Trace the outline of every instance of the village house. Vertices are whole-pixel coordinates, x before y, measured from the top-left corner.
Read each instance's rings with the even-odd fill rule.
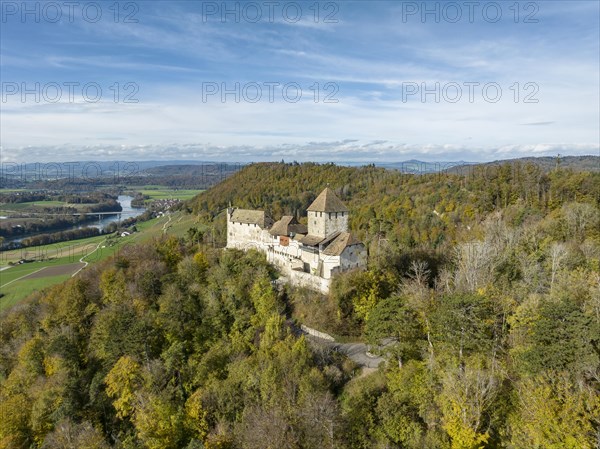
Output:
[[[265,253],[268,261],[276,265],[291,284],[308,287],[326,294],[329,290],[331,279],[338,273],[358,268],[366,268],[367,260],[367,252],[364,245],[348,231],[349,210],[330,188],[325,188],[307,209],[307,225],[300,224],[293,216],[284,216],[275,223],[265,211],[227,208],[227,248],[256,249]]]

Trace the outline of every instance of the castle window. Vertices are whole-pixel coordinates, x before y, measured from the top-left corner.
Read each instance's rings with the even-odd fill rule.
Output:
[[[322,217],[322,212],[320,212],[320,217]]]
[[[336,211],[335,216],[336,220],[338,218],[338,214]]]

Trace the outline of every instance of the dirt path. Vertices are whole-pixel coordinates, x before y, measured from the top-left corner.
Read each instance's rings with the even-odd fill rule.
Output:
[[[168,226],[172,218],[171,214],[169,212],[167,222],[164,224],[162,229],[163,233],[166,233],[168,228]]]
[[[374,369],[378,368],[379,364],[386,360],[382,357],[369,353],[369,348],[366,344],[358,342],[356,343],[340,343],[335,341],[331,336],[302,325],[301,329],[294,327],[296,332],[304,335],[310,341],[316,344],[330,348],[345,355],[363,368]]]
[[[370,368],[374,369],[378,367],[380,363],[386,360],[382,357],[373,355],[369,353],[369,347],[363,343],[343,343],[331,342],[327,340],[323,340],[313,336],[309,336],[309,340],[321,340],[317,343],[331,348],[332,349],[345,355],[359,365],[366,368]]]
[[[100,242],[99,242],[95,249],[94,249],[90,252],[86,254],[79,259],[79,263],[85,264],[76,271],[70,276],[73,277],[89,265],[89,262],[82,260],[92,254],[99,249],[102,244],[106,242],[106,239]]]

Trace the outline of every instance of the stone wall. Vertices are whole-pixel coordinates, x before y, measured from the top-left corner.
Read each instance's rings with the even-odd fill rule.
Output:
[[[264,251],[269,244],[274,244],[278,241],[259,226],[255,224],[239,223],[228,221],[227,226],[227,247],[230,248],[249,249],[251,247],[255,247]]]
[[[325,279],[311,274],[293,270],[289,270],[289,271],[285,273],[289,280],[291,285],[302,287],[306,287],[320,292],[323,294],[328,294],[330,286],[330,279]]]
[[[322,276],[327,279],[330,279],[339,269],[341,263],[340,256],[325,255],[321,253],[320,255],[321,261],[323,267],[323,271]]]
[[[335,341],[334,337],[326,333],[316,330],[304,325],[299,326],[303,332],[309,335],[325,340],[333,342]]]
[[[319,236],[325,238],[336,232],[346,232],[348,229],[348,212],[334,212],[333,213],[308,211],[308,234]]]
[[[340,260],[340,265],[341,271],[344,271],[356,268],[366,268],[367,264],[367,252],[365,246],[362,244],[358,245],[353,245],[345,249],[342,253]]]

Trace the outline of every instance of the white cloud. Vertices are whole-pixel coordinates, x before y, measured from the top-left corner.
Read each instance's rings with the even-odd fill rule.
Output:
[[[1,163],[26,162],[102,161],[123,160],[127,161],[146,160],[187,160],[221,162],[250,162],[286,160],[349,163],[392,163],[415,159],[439,163],[457,161],[479,162],[531,156],[582,155],[599,155],[600,146],[593,144],[543,143],[527,145],[507,145],[499,147],[483,147],[463,145],[409,144],[386,142],[365,142],[352,140],[344,141],[293,143],[276,145],[236,145],[224,146],[199,143],[152,145],[138,145],[134,146],[110,144],[89,146],[83,145],[32,146],[20,148],[3,149],[0,159]]]

